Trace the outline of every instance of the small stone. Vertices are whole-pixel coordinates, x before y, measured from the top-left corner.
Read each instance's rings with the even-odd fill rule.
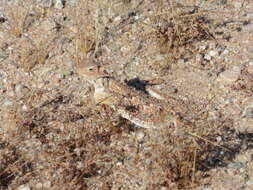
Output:
[[[18,187],[18,190],[31,190],[31,188],[30,187],[25,185],[22,185]]]
[[[114,18],[115,23],[116,22],[119,22],[121,20],[121,16],[118,16]]]
[[[203,51],[204,50],[207,48],[205,45],[203,45],[199,47],[199,50]]]
[[[16,95],[20,96],[21,95],[27,94],[29,91],[29,89],[25,86],[21,84],[17,84],[16,86],[15,84],[15,91]]]
[[[53,2],[51,1],[53,0],[42,0],[40,4],[42,7],[46,8],[50,8],[51,7]]]
[[[68,76],[73,75],[74,72],[70,70],[66,70],[61,73],[64,75],[64,78]]]
[[[229,52],[226,48],[223,52],[224,55],[227,55]]]
[[[236,79],[237,81],[241,73],[241,70],[236,68],[231,69],[233,70],[227,70],[220,74],[220,75],[217,80],[220,82],[230,84],[236,81]]]
[[[212,49],[209,53],[209,54],[211,57],[215,57],[217,54],[217,52],[213,50]]]
[[[253,117],[253,106],[248,106],[250,107],[246,107],[243,113],[243,117],[252,119]]]
[[[222,137],[220,136],[219,135],[216,139],[216,140],[218,143],[222,141]]]
[[[139,142],[143,141],[144,140],[145,134],[143,131],[140,131],[136,133],[136,137]]]
[[[236,72],[237,72],[241,73],[242,69],[242,67],[240,66],[233,66],[232,70]]]
[[[240,9],[242,6],[242,2],[235,1],[234,3],[234,7],[237,9]]]
[[[249,62],[248,66],[247,67],[247,71],[252,74],[253,74],[253,62]]]
[[[210,61],[211,60],[211,56],[208,54],[207,53],[204,57],[204,59]]]
[[[28,107],[24,104],[22,107],[23,112],[24,111],[27,111],[28,109]]]
[[[63,9],[64,7],[64,5],[63,0],[55,0],[54,7],[58,9]]]

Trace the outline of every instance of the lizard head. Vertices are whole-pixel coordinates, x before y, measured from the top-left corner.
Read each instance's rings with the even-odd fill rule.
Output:
[[[76,69],[78,74],[84,78],[86,80],[94,84],[97,79],[102,78],[108,76],[108,75],[105,70],[105,69],[98,65],[94,63],[90,63],[88,64],[78,64]]]

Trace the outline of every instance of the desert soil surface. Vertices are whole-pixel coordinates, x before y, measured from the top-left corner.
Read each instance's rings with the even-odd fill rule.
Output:
[[[116,0],[0,0],[0,190],[35,190],[171,190],[253,190],[253,184],[253,0],[247,0]],[[164,100],[164,104],[171,104],[170,97],[179,102],[171,107],[177,117],[176,128],[162,127],[155,129],[144,129],[119,116],[115,110],[103,104],[95,104],[93,98],[94,88],[83,77],[78,75],[78,64],[88,64],[92,61],[103,68],[120,83],[124,83],[133,89],[138,90],[146,96],[145,88],[148,84],[169,98]]]

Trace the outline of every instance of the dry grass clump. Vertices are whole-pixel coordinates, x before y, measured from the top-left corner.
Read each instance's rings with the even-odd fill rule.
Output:
[[[89,107],[89,103],[84,103],[87,107],[80,105],[76,106],[74,101],[71,96],[58,95],[51,99],[46,100],[42,100],[44,95],[39,92],[30,95],[38,99],[34,100],[37,104],[26,102],[29,106],[26,111],[21,111],[9,112],[6,117],[12,117],[14,124],[12,127],[14,132],[6,131],[5,137],[12,140],[9,144],[1,140],[0,145],[0,149],[1,153],[0,162],[3,167],[0,168],[0,185],[4,188],[13,188],[28,182],[34,187],[39,183],[45,183],[48,181],[53,185],[48,188],[57,189],[84,189],[91,186],[92,180],[111,173],[111,166],[113,162],[119,158],[121,154],[114,153],[110,146],[112,135],[116,135],[110,127],[106,127],[99,109]],[[29,97],[26,101],[33,101]],[[37,179],[43,179],[42,181]]]
[[[15,54],[13,57],[16,57],[16,60],[21,68],[24,68],[25,71],[30,71],[38,64],[44,64],[49,57],[50,52],[52,52],[55,47],[56,37],[51,36],[46,39],[44,38],[40,39],[26,38],[20,39],[16,45],[16,47]]]
[[[58,39],[59,33],[57,29],[55,19],[50,18],[49,16],[53,17],[55,15],[47,15],[45,10],[38,5],[37,5],[32,1],[20,2],[12,3],[5,8],[5,13],[8,22],[4,23],[5,28],[4,32],[7,37],[10,38],[9,41],[6,41],[7,46],[10,46],[12,50],[10,55],[12,58],[16,56],[16,62],[20,63],[20,66],[26,70],[26,71],[30,71],[36,64],[44,64],[48,57],[49,57],[49,53],[53,51],[57,44],[56,39]],[[5,39],[1,39],[2,42]]]
[[[84,0],[80,0],[78,6],[75,7],[73,12],[73,9],[66,9],[66,12],[71,20],[73,20],[73,25],[66,28],[68,38],[73,42],[74,46],[74,49],[73,47],[74,52],[71,52],[72,56],[75,61],[76,64],[79,64],[84,61],[90,56],[95,54],[97,46],[98,46],[98,26],[97,19],[99,19],[95,17],[95,12],[90,12],[92,11],[90,3],[92,2]]]
[[[199,42],[209,40],[213,40],[214,38],[213,32],[210,28],[210,24],[208,20],[208,16],[203,14],[199,14],[194,12],[185,11],[182,7],[179,12],[172,11],[172,15],[168,15],[167,18],[163,16],[158,20],[162,23],[157,26],[156,35],[160,49],[160,53],[167,54],[171,57],[171,61],[185,58],[197,52],[198,47],[197,46]]]
[[[25,29],[26,25],[26,20],[28,15],[29,9],[29,8],[23,6],[17,5],[12,5],[5,9],[7,19],[8,17],[9,27],[9,32],[15,36],[16,37],[21,37]]]

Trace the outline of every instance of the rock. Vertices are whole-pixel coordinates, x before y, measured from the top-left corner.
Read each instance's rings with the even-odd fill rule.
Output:
[[[253,106],[250,106],[246,107],[243,113],[243,117],[253,119]]]
[[[30,190],[32,189],[28,186],[26,185],[22,185],[20,186],[19,186],[17,190]]]
[[[204,59],[208,61],[211,61],[211,57],[212,58],[209,54],[205,54]]]
[[[249,62],[247,67],[247,71],[252,74],[253,74],[253,61],[251,62]]]
[[[217,51],[211,50],[209,53],[209,54],[211,57],[215,57],[217,55]]]
[[[63,0],[55,0],[54,7],[58,9],[63,9],[64,8],[64,4]]]
[[[234,69],[227,70],[220,74],[220,75],[217,80],[219,81],[217,82],[220,82],[224,84],[231,84],[235,82],[237,80],[238,80],[239,77],[241,73],[241,68],[236,66],[234,67],[232,68]]]
[[[50,8],[52,6],[53,2],[53,0],[42,0],[40,3],[41,6],[45,8]]]
[[[229,52],[226,48],[223,52],[224,55],[227,55]]]
[[[236,1],[234,2],[234,6],[236,9],[240,9],[241,8],[243,3],[241,2]]]
[[[145,133],[143,131],[139,131],[136,133],[136,137],[139,142],[142,142],[143,141],[145,137]]]

